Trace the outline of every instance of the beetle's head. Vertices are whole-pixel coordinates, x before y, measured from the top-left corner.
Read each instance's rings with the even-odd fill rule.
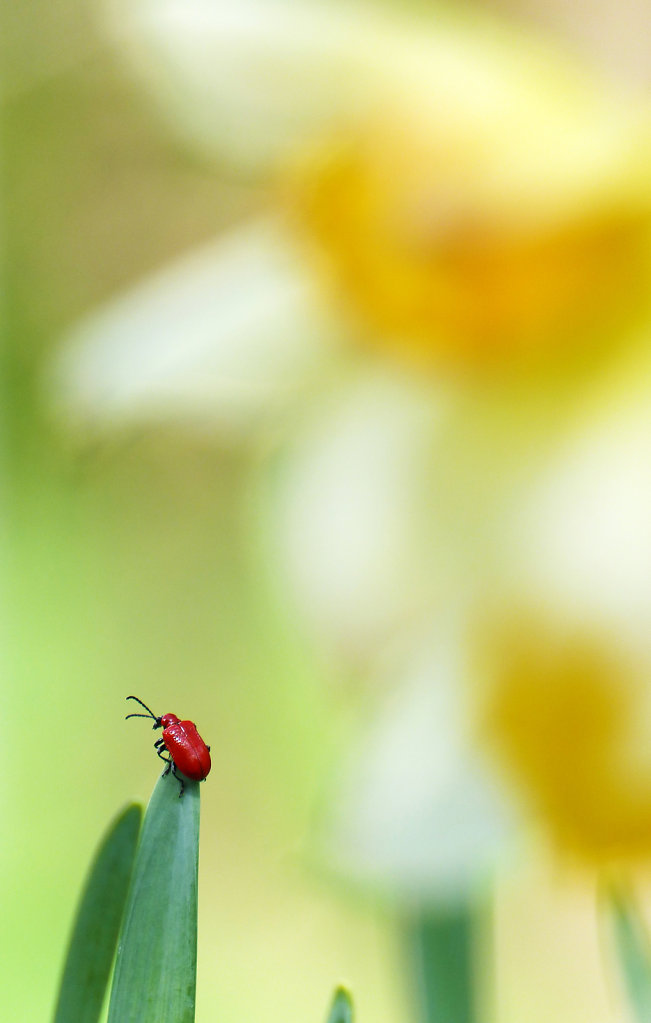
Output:
[[[168,713],[159,718],[153,728],[157,728],[161,727],[166,728],[175,723],[179,722],[180,719],[174,714],[170,713]]]

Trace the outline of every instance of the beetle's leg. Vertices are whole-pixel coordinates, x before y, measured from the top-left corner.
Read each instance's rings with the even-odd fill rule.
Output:
[[[157,748],[157,754],[167,765],[165,770],[163,773],[164,778],[169,773],[172,766],[172,762],[171,757],[164,755],[163,748]]]
[[[175,778],[179,781],[180,785],[179,798],[183,796],[185,786],[182,777],[178,774],[176,768],[176,766],[172,761],[171,766],[171,770]]]
[[[155,747],[159,747],[164,746],[164,739],[161,737],[155,741],[154,745]]]

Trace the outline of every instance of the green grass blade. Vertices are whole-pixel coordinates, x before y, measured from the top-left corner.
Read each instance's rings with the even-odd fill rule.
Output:
[[[108,1023],[193,1023],[195,1016],[198,856],[200,800],[198,783],[186,780],[184,796],[179,798],[179,782],[171,774],[158,780],[147,809],[119,941],[115,972],[110,1001]]]
[[[412,918],[407,935],[407,942],[410,965],[416,988],[418,1019],[423,1023],[477,1023],[477,981],[475,965],[475,914],[468,903],[460,903],[454,906],[429,908]]]
[[[327,1023],[352,1023],[353,1019],[353,1008],[351,995],[344,987],[340,986],[335,991]]]
[[[611,887],[606,896],[606,906],[611,920],[619,962],[631,1005],[640,1023],[648,1023],[651,1019],[651,946],[647,930],[632,895],[624,889],[618,886]]]
[[[99,847],[89,872],[77,911],[64,966],[53,1023],[98,1023],[117,942],[119,929],[132,870],[142,815],[142,808],[132,803],[111,824]]]

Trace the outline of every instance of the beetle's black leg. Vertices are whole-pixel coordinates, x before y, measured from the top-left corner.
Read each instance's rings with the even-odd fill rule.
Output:
[[[159,747],[164,746],[164,740],[162,737],[155,741],[154,745],[155,747]]]
[[[163,752],[164,748],[157,748],[157,754],[167,765],[165,770],[163,773],[163,777],[167,776],[170,772],[172,766],[172,762],[171,757],[165,756]]]
[[[171,770],[175,778],[179,781],[180,785],[179,798],[183,796],[185,786],[182,777],[178,774],[176,768],[176,766],[172,761],[171,766]]]

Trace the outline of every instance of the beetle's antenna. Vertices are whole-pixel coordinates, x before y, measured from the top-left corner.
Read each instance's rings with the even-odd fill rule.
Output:
[[[150,717],[157,721],[158,721],[158,717],[154,714],[148,706],[136,696],[129,696],[125,699],[130,700],[134,700],[140,704],[144,709],[148,711],[148,714],[133,713],[126,715],[125,719],[133,717]]]

